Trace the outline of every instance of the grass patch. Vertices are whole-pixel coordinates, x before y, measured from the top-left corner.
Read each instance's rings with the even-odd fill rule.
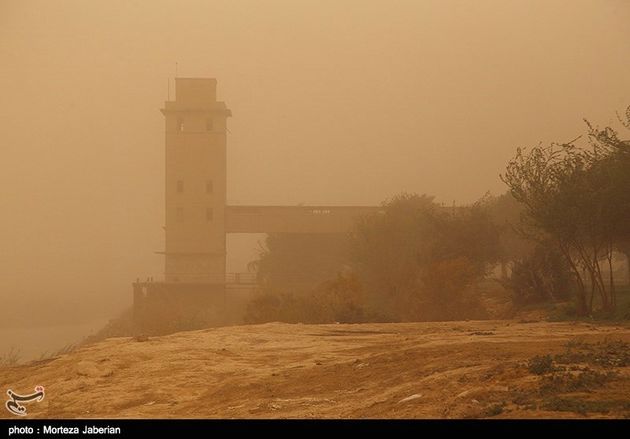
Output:
[[[630,400],[586,400],[570,394],[595,392],[620,376],[616,369],[630,366],[630,343],[619,340],[609,339],[594,343],[588,343],[579,338],[568,341],[564,352],[554,355],[535,356],[528,361],[527,368],[531,374],[539,376],[537,390],[531,389],[514,393],[511,401],[522,409],[572,412],[584,415],[588,413],[607,413],[612,412],[616,415],[630,416]]]
[[[531,358],[527,364],[527,368],[530,373],[541,376],[556,372],[569,371],[582,372],[589,376],[598,372],[592,370],[587,366],[595,366],[607,369],[630,366],[630,344],[624,341],[607,339],[599,342],[589,344],[578,339],[574,339],[569,341],[565,346],[565,351],[559,354],[553,356],[549,355],[538,355]]]
[[[493,404],[487,407],[483,410],[482,415],[484,417],[493,417],[501,414],[504,412],[504,408],[505,404],[503,403],[499,403],[497,404]]]
[[[618,410],[625,411],[630,410],[630,401],[618,400],[610,400],[594,401],[571,398],[559,398],[555,397],[543,402],[542,407],[543,409],[551,411],[572,412],[584,415],[590,412],[593,413],[607,413]]]
[[[535,409],[536,407],[534,396],[531,392],[521,391],[516,391],[512,396],[511,401],[514,405],[523,406],[530,408]]]
[[[77,349],[80,345],[80,343],[72,343],[66,345],[59,349],[55,351],[50,352],[46,351],[41,354],[39,358],[34,362],[37,363],[42,362],[54,359],[62,355],[71,353]]]
[[[0,367],[12,367],[18,365],[20,361],[20,354],[19,349],[14,346],[12,346],[8,351],[0,356]]]
[[[595,366],[601,366],[606,368],[623,367],[630,366],[630,343],[619,340],[606,340],[591,344],[585,343],[578,340],[567,343],[565,352],[554,356],[553,360],[559,364],[568,364],[583,363]]]
[[[586,370],[575,372],[566,372],[554,373],[548,376],[543,377],[539,387],[541,394],[548,394],[569,393],[581,391],[590,392],[602,387],[607,383],[616,378],[617,374],[613,372],[599,372],[587,368]]]
[[[553,363],[553,359],[549,354],[544,356],[536,356],[530,359],[528,363],[528,368],[529,372],[538,375],[543,375],[550,372],[554,371]]]

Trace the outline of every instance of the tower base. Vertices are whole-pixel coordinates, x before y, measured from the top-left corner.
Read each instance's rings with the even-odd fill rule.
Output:
[[[133,282],[133,314],[134,326],[137,333],[152,335],[166,334],[181,331],[198,329],[229,324],[230,316],[226,299],[226,291],[225,284],[207,283],[153,282]]]

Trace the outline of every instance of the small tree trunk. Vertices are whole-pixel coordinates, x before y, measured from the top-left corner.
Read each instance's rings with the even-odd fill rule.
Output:
[[[614,277],[612,259],[613,261],[613,246],[612,241],[610,241],[607,256],[609,271],[609,282],[611,301],[611,307],[613,311],[616,309],[617,300],[616,299],[616,291],[614,283]]]
[[[569,264],[575,276],[577,282],[576,297],[576,314],[579,318],[590,314],[592,307],[587,306],[586,295],[586,290],[584,282],[579,269],[572,257],[569,249],[560,243],[559,247],[566,260]]]
[[[590,273],[590,281],[591,279],[590,288],[591,286],[589,301],[589,314],[591,314],[593,309],[593,304],[595,293],[596,286],[594,277],[592,273]]]
[[[610,312],[611,308],[611,299],[601,272],[601,268],[596,253],[594,257],[594,267],[595,281],[599,290],[602,301],[602,309],[606,312]]]

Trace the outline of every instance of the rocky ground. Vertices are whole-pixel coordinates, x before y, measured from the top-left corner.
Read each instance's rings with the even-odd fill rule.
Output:
[[[448,418],[541,418],[630,417],[630,326],[596,326],[591,324],[514,321],[472,321],[440,323],[330,325],[271,324],[217,328],[149,338],[113,338],[85,346],[74,352],[36,363],[0,369],[0,389],[3,395],[8,388],[26,395],[37,385],[45,386],[45,400],[28,403],[28,418]],[[0,409],[0,417],[12,417],[8,411]]]

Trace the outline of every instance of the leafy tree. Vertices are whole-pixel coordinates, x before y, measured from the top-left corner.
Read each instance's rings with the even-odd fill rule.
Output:
[[[262,292],[249,306],[247,316],[248,322],[280,321],[317,323],[330,322],[437,320],[482,317],[483,311],[471,287],[486,274],[490,265],[499,259],[499,240],[497,230],[489,218],[485,199],[471,206],[446,208],[435,203],[432,197],[424,195],[402,194],[384,203],[382,211],[359,219],[349,237],[318,235],[270,235],[257,263]]]
[[[431,196],[402,193],[383,204],[384,213],[365,217],[356,226],[351,237],[353,267],[364,285],[368,309],[378,311],[392,320],[425,320],[454,319],[462,316],[462,311],[471,311],[471,302],[466,294],[475,281],[484,276],[490,263],[498,259],[498,232],[490,221],[483,203],[467,207],[445,208],[436,204]]]
[[[532,240],[528,239],[527,235],[523,230],[522,217],[524,213],[523,205],[516,200],[509,192],[496,197],[494,197],[488,200],[488,213],[492,221],[498,230],[499,236],[499,240],[501,271],[501,276],[503,280],[507,280],[509,276],[509,269],[513,270],[515,265],[531,257],[535,250],[536,244]]]
[[[430,256],[430,249],[434,245],[433,240],[437,233],[437,212],[439,207],[433,201],[433,197],[407,194],[402,194],[383,204],[383,213],[364,217],[358,223],[352,233],[351,244],[353,267],[366,287],[366,298],[369,308],[378,310],[390,320],[408,319],[415,313],[410,305],[420,285],[420,268]]]
[[[258,282],[263,289],[280,293],[287,293],[301,295],[311,292],[314,287],[325,281],[332,279],[347,266],[349,255],[348,237],[343,234],[269,234],[260,249],[258,259],[250,264],[250,270],[257,272]]]
[[[578,316],[592,313],[594,297],[599,296],[602,310],[611,311],[617,306],[612,267],[612,253],[629,235],[630,193],[627,189],[630,183],[630,144],[619,139],[617,133],[610,128],[598,129],[588,123],[587,147],[578,147],[576,143],[580,138],[565,144],[540,145],[528,151],[519,148],[501,178],[509,187],[514,198],[523,204],[526,213],[525,218],[531,237],[541,243],[551,243],[561,253],[572,270],[576,285],[576,301]],[[609,280],[604,280],[601,261],[607,261],[609,268]]]
[[[605,261],[608,265],[610,297],[612,309],[616,306],[615,284],[613,279],[612,258],[613,250],[615,249],[625,254],[630,273],[630,141],[620,139],[618,133],[609,127],[601,129],[594,127],[586,120],[588,131],[588,139],[593,151],[591,156],[592,166],[590,178],[599,184],[601,201],[601,214],[605,221],[606,232],[603,237],[606,246],[605,253]],[[626,128],[630,130],[630,106],[628,106],[625,113],[625,120],[620,115],[619,120]],[[605,282],[600,276],[601,285]]]
[[[514,292],[514,303],[521,305],[546,301],[555,301],[567,298],[572,289],[569,268],[565,259],[553,246],[543,245],[538,245],[530,255],[514,262],[511,276],[503,282]]]

